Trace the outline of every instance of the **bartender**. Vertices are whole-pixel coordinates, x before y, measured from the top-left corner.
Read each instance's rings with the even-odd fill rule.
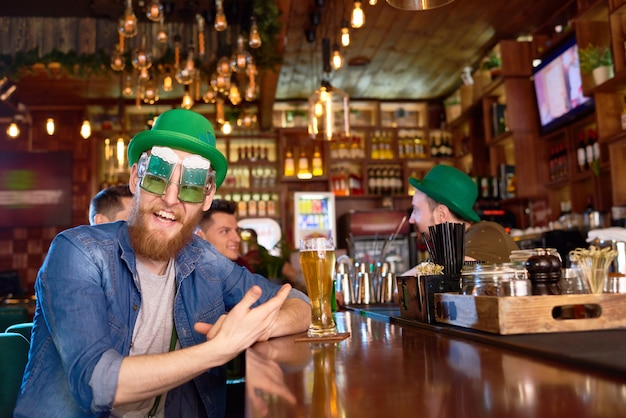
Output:
[[[465,260],[473,260],[493,264],[508,262],[511,251],[520,249],[502,226],[494,222],[481,220],[473,208],[478,195],[477,186],[471,178],[461,171],[451,166],[441,164],[433,167],[421,180],[411,177],[408,182],[416,189],[412,201],[412,211],[409,222],[414,225],[419,232],[429,236],[429,226],[447,222],[465,224]],[[415,275],[415,266],[403,275]]]

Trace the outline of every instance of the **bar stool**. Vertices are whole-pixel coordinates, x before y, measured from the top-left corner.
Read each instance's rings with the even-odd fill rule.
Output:
[[[18,333],[0,333],[0,418],[10,418],[14,409],[22,378],[28,358],[28,353],[30,345],[28,340],[22,335]]]

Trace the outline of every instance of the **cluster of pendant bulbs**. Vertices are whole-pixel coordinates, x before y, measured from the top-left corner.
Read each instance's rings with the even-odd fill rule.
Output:
[[[365,24],[365,15],[362,6],[362,2],[359,0],[355,0],[352,12],[350,21],[342,20],[340,32],[340,43],[342,47],[348,47],[350,44],[350,28],[359,29]],[[331,65],[334,70],[338,70],[343,66],[344,62],[340,49],[340,45],[336,43],[332,45]],[[369,0],[368,4],[372,6],[377,5],[377,0]]]
[[[255,60],[246,49],[246,41],[243,35],[239,35],[236,50],[231,57],[221,56],[209,81],[209,87],[202,97],[205,103],[215,103],[221,100],[220,95],[227,96],[230,102],[236,106],[244,100],[249,101],[256,100],[258,93],[257,72]],[[174,69],[166,68],[161,88],[165,91],[171,91],[175,80],[184,86],[184,94],[180,106],[188,109],[194,105],[194,95],[199,98],[198,91],[192,92],[190,86],[194,81],[199,82],[198,78],[199,72],[195,67],[196,56],[202,57],[205,53],[205,41],[204,37],[205,21],[201,15],[196,15],[198,37],[197,48],[190,46],[185,59],[181,61],[180,52],[181,40],[179,36],[174,37],[175,48],[174,52],[175,58]],[[137,94],[141,94],[145,103],[152,104],[158,100],[159,87],[155,82],[149,71],[152,65],[152,58],[146,46],[146,37],[142,36],[140,47],[133,51],[132,58],[133,67],[139,72],[138,79],[141,87],[137,89]],[[125,66],[123,57],[124,39],[137,36],[137,20],[132,7],[132,0],[127,0],[126,9],[118,24],[119,42],[111,59],[111,68],[117,71],[123,71]],[[159,0],[151,0],[146,9],[146,17],[160,25],[157,35],[157,42],[167,43],[168,37],[163,24],[164,18],[163,7]],[[216,12],[213,28],[218,32],[224,31],[229,27],[223,6],[223,0],[215,0]],[[259,48],[262,43],[256,19],[252,16],[249,38],[247,44],[251,49]],[[233,78],[232,74],[246,74],[248,83],[243,95]],[[122,94],[128,97],[133,95],[134,89],[131,76],[127,75]],[[224,119],[217,122],[223,123]]]

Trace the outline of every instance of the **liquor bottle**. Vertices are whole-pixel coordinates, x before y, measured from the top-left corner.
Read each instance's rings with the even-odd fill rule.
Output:
[[[597,133],[598,132],[594,131],[593,154],[594,163],[595,161],[599,162],[600,160],[600,145],[597,137]]]
[[[585,148],[586,160],[586,162],[587,168],[591,168],[593,165],[594,158],[593,153],[593,149],[594,139],[593,130],[589,128],[588,133],[587,140]]]
[[[293,154],[290,148],[286,152],[285,156],[284,165],[284,175],[287,177],[296,175],[295,174],[295,163],[293,155]]]
[[[377,130],[372,137],[371,142],[371,159],[375,160],[380,159],[379,138],[379,134]]]
[[[586,148],[584,138],[584,133],[581,131],[579,134],[579,143],[577,149],[577,159],[579,170],[580,172],[584,171],[588,168],[586,158]]]
[[[312,159],[312,172],[313,176],[322,176],[323,174],[323,164],[321,154],[318,147],[315,147],[314,152]]]

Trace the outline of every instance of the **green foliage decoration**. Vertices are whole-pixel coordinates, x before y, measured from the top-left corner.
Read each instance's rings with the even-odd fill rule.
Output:
[[[42,63],[48,74],[52,76],[51,63],[58,64],[62,72],[71,77],[82,79],[86,79],[93,76],[113,76],[117,73],[110,68],[111,55],[103,50],[88,54],[79,54],[74,51],[64,52],[55,49],[45,54],[41,55],[38,47],[27,51],[19,51],[14,54],[0,54],[0,78],[5,76],[15,81],[27,75],[35,73],[34,65]],[[283,24],[279,21],[280,12],[275,2],[271,1],[255,2],[254,13],[257,17],[257,24],[262,43],[260,48],[250,51],[254,54],[258,70],[273,69],[282,62],[282,54],[277,48],[277,40]],[[161,71],[168,66],[173,68],[174,62],[174,52],[172,48],[168,48],[161,57],[154,59],[153,66],[157,71]],[[210,77],[216,62],[206,63],[196,58],[196,66],[205,77]],[[126,71],[132,69],[131,52],[126,50],[125,57]]]
[[[596,46],[592,44],[588,44],[585,48],[579,48],[578,52],[579,56],[581,73],[586,74],[591,73],[596,68],[602,66],[611,66],[613,65],[611,52],[608,46]]]

